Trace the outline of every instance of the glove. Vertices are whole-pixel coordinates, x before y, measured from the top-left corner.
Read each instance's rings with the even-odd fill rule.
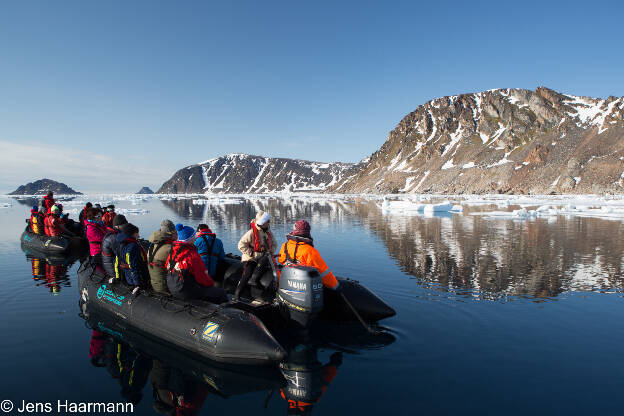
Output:
[[[343,353],[339,351],[334,353],[330,356],[330,363],[335,366],[337,367],[341,365],[343,360]]]

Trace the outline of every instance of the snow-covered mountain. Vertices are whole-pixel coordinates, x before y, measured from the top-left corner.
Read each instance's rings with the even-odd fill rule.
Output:
[[[541,86],[534,91],[519,89],[496,89],[483,92],[438,98],[424,104],[402,119],[378,151],[354,165],[345,163],[324,163],[238,154],[230,154],[181,169],[159,189],[159,193],[263,193],[289,190],[343,193],[552,193],[624,193],[624,98],[611,97],[603,99],[566,95]]]
[[[579,192],[622,192],[624,165],[624,98],[610,97],[606,100],[562,94],[541,86],[534,91],[519,89],[497,89],[478,93],[438,98],[424,104],[406,116],[390,134],[380,149],[358,164],[349,176],[330,188],[331,192],[412,192],[467,193],[513,192],[518,193]]]
[[[182,169],[175,173],[173,177],[163,184],[157,193],[265,193],[287,191],[323,191],[342,180],[344,174],[354,165],[347,163],[325,163],[283,158],[274,158],[241,154],[229,154],[224,156],[208,160]]]

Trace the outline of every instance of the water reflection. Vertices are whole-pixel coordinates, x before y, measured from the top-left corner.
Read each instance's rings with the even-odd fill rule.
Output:
[[[32,251],[25,250],[26,260],[31,263],[31,268],[32,276],[36,286],[43,286],[48,288],[51,293],[58,294],[63,287],[71,287],[71,282],[68,275],[68,270],[76,260],[72,259],[48,257],[40,253],[36,253]]]
[[[287,414],[310,414],[336,376],[343,360],[343,352],[358,353],[365,349],[382,347],[395,341],[395,337],[388,333],[378,336],[370,336],[358,326],[342,326],[317,332],[281,332],[276,335],[288,351],[288,359],[277,367],[226,365],[187,355],[178,349],[124,327],[104,316],[90,312],[84,316],[91,331],[89,358],[92,366],[104,368],[120,385],[120,394],[123,400],[136,405],[144,398],[153,397],[152,407],[160,415],[197,415],[212,395],[222,399],[253,392],[262,391],[266,392],[264,404],[258,402],[258,412],[269,406],[275,395],[281,397],[281,408],[285,409]],[[319,348],[336,349],[323,364],[319,358]],[[147,385],[151,386],[151,396],[144,392]]]
[[[623,286],[622,268],[624,241],[621,234],[622,223],[597,219],[559,216],[556,221],[541,219],[529,221],[491,220],[469,215],[455,215],[451,218],[435,218],[384,216],[368,204],[358,204],[358,215],[366,218],[365,222],[384,242],[391,256],[396,259],[404,272],[415,277],[426,287],[442,290],[450,290],[464,295],[490,299],[503,299],[509,296],[527,296],[535,298],[550,298],[569,291],[620,291]]]
[[[623,223],[593,218],[567,217],[563,216],[529,221],[493,220],[471,215],[469,210],[463,214],[436,215],[432,217],[383,215],[378,202],[362,199],[348,200],[323,200],[300,198],[285,199],[276,197],[267,199],[220,199],[197,201],[187,199],[162,202],[181,216],[220,225],[237,236],[247,228],[246,219],[251,219],[259,209],[271,212],[281,224],[290,224],[298,218],[307,218],[317,227],[321,224],[328,227],[341,223],[345,216],[354,217],[383,241],[391,257],[395,259],[403,272],[414,277],[426,288],[447,291],[476,298],[503,300],[511,296],[525,296],[537,299],[548,299],[569,291],[585,291],[620,292],[623,286],[623,252],[624,248]]]

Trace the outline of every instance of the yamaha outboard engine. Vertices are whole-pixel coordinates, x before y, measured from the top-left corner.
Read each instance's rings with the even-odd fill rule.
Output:
[[[297,266],[287,266],[282,269],[279,283],[279,287],[277,299],[281,306],[280,310],[285,317],[303,327],[308,327],[312,321],[323,308],[323,288],[322,279],[317,269],[311,267]]]

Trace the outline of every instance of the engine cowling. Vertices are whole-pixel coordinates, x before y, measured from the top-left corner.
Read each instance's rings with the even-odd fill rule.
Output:
[[[303,327],[307,327],[316,316],[323,308],[323,288],[322,279],[319,273],[315,268],[302,266],[287,266],[282,269],[280,279],[277,299],[281,305],[281,310],[285,317]]]

